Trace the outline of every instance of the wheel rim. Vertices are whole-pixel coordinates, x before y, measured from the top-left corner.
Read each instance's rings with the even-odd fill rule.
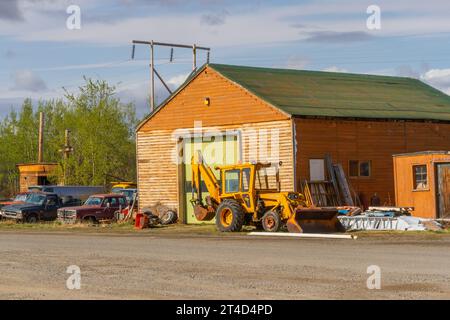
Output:
[[[220,220],[222,225],[226,227],[230,226],[232,222],[233,217],[231,209],[225,208],[221,211],[220,216]]]
[[[276,224],[275,218],[271,216],[265,218],[265,224],[267,228],[267,229],[271,230],[275,228]]]

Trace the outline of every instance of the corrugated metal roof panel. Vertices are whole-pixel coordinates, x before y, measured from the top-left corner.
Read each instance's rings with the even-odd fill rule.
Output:
[[[227,78],[241,86],[267,102],[294,116],[315,116],[357,118],[367,118],[417,120],[431,120],[450,121],[450,97],[418,80],[409,78],[325,72],[250,67],[216,64],[210,64],[209,66]]]

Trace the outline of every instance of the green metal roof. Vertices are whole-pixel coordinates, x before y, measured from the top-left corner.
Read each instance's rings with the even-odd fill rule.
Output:
[[[208,65],[219,73],[272,105],[293,116],[313,116],[355,118],[421,120],[431,120],[450,121],[450,96],[418,80],[410,78],[327,72],[263,68],[215,64]]]

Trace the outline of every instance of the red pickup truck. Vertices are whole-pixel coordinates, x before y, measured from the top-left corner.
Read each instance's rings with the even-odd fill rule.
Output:
[[[115,213],[122,210],[128,206],[127,200],[125,196],[120,194],[101,194],[90,196],[82,206],[71,207],[67,207],[59,209],[57,214],[59,222],[72,223],[78,221],[82,222],[85,221],[94,223],[103,220],[110,220],[115,218]]]

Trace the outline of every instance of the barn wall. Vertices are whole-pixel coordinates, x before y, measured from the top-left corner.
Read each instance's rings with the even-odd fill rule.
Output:
[[[138,188],[140,192],[139,207],[151,206],[159,202],[180,210],[181,195],[180,184],[181,174],[180,165],[175,161],[178,150],[177,145],[179,141],[178,135],[184,136],[188,133],[193,133],[194,129],[188,129],[175,131],[169,130],[155,130],[137,133]],[[256,161],[267,162],[283,161],[280,172],[281,187],[283,191],[293,190],[294,184],[293,146],[292,133],[292,124],[290,120],[276,121],[235,125],[208,127],[202,127],[203,131],[227,132],[227,130],[239,132],[241,137],[242,162]],[[267,153],[262,151],[267,148]]]
[[[303,179],[309,179],[309,159],[322,158],[328,153],[332,156],[334,162],[340,162],[348,176],[349,160],[372,160],[372,176],[368,178],[350,178],[349,180],[353,188],[361,195],[367,205],[374,193],[378,194],[382,203],[395,204],[394,177],[392,156],[396,154],[429,150],[450,150],[450,124],[442,124],[411,122],[373,121],[331,120],[308,119],[295,118],[295,133],[297,146],[296,163],[297,187]]]

